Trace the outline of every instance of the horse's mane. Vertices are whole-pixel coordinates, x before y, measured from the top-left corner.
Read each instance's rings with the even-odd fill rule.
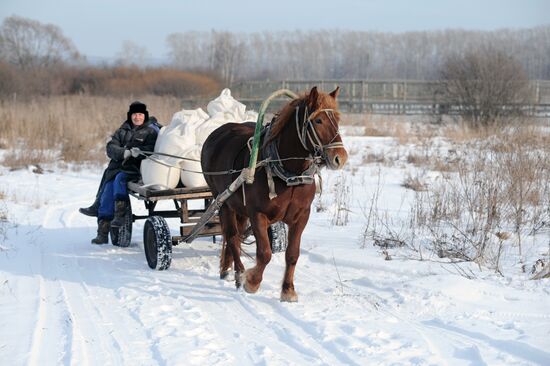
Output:
[[[277,113],[272,123],[269,139],[270,141],[276,138],[290,121],[294,121],[294,117],[296,112],[296,107],[307,101],[309,94],[304,95],[291,101],[284,106],[281,111]],[[317,104],[316,109],[332,109],[336,111],[338,107],[337,101],[329,95],[324,93],[318,93]]]

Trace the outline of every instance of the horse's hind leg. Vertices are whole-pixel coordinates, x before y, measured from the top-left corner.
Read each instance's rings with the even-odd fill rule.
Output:
[[[233,266],[233,258],[232,253],[228,246],[226,239],[224,238],[223,240],[221,253],[220,260],[220,279],[225,279],[229,274],[230,273]]]
[[[272,254],[267,229],[269,224],[267,218],[262,214],[258,213],[250,220],[254,233],[257,247],[256,254],[256,265],[252,268],[247,270],[244,274],[245,279],[243,288],[250,293],[255,293],[258,289],[262,280],[265,268],[271,259]]]
[[[286,266],[282,286],[280,300],[288,302],[298,302],[298,295],[294,287],[294,275],[295,269],[300,253],[300,248],[301,236],[309,218],[309,211],[307,215],[303,215],[296,223],[289,225],[288,238],[288,244],[285,255]]]
[[[240,245],[241,241],[239,228],[243,226],[242,219],[238,220],[235,211],[224,205],[220,210],[220,220],[226,244],[222,251],[222,256],[220,262],[220,278],[225,278],[229,273],[233,262],[235,266],[235,274],[236,286],[240,288],[240,279],[241,275],[244,271],[244,266],[240,259]]]

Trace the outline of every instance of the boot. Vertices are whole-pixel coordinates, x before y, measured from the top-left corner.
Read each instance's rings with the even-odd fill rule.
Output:
[[[93,204],[89,207],[83,208],[79,208],[79,212],[85,215],[93,217],[97,217],[98,215],[99,203],[99,199],[96,198],[96,199]]]
[[[114,218],[111,222],[111,227],[120,227],[124,225],[124,220],[127,213],[127,208],[128,202],[123,200],[116,200],[115,203]]]
[[[108,244],[108,236],[110,229],[110,221],[103,219],[99,220],[98,224],[97,237],[91,240],[92,245],[93,244]]]

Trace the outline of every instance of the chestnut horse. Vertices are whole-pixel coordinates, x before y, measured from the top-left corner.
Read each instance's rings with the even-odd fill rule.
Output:
[[[286,250],[286,266],[280,300],[293,302],[298,300],[294,285],[294,271],[300,252],[301,235],[309,219],[310,209],[316,190],[313,176],[322,165],[332,169],[341,169],[348,158],[339,133],[339,115],[336,99],[339,88],[328,94],[320,93],[315,86],[309,93],[286,104],[262,133],[261,148],[258,160],[271,163],[260,165],[256,170],[253,184],[245,184],[228,198],[221,207],[219,213],[225,244],[220,262],[220,277],[225,278],[234,264],[236,287],[242,285],[247,292],[256,293],[263,278],[263,273],[272,256],[268,234],[268,225],[280,221],[288,225],[288,246]],[[203,145],[201,156],[203,172],[215,172],[244,169],[250,160],[249,140],[254,134],[255,123],[228,123],[213,131]],[[249,220],[257,243],[256,265],[246,271],[240,259],[241,238]],[[215,196],[224,191],[239,174],[205,175],[206,182]]]

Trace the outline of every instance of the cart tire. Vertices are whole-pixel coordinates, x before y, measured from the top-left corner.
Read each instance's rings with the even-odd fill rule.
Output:
[[[288,244],[288,229],[286,225],[282,222],[276,222],[268,227],[268,236],[270,241],[271,249],[273,253],[282,252],[286,251]]]
[[[282,252],[286,251],[288,244],[288,229],[287,225],[282,222],[277,222],[268,226],[268,236],[272,253]],[[251,245],[256,243],[251,227],[249,226],[245,231],[241,238],[241,242],[247,245]]]
[[[124,220],[124,224],[119,227],[110,227],[110,233],[111,241],[113,245],[123,247],[127,247],[131,244],[132,232],[132,223],[133,225],[132,216],[132,211],[130,202],[128,202],[126,214]]]
[[[164,270],[168,269],[170,267],[172,258],[172,241],[170,231],[166,220],[160,216],[152,216],[147,219],[144,226],[144,249],[147,262],[151,269]]]

